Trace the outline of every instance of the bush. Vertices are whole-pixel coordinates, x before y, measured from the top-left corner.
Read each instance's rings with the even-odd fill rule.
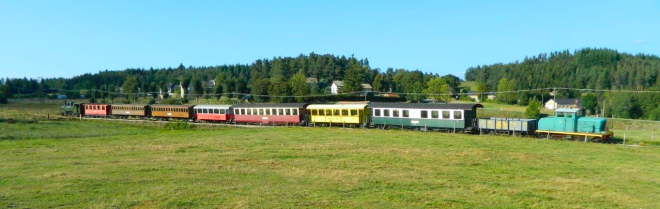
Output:
[[[526,118],[536,119],[540,118],[541,114],[540,110],[541,106],[542,106],[540,101],[539,101],[534,98],[533,98],[529,100],[529,104],[524,114]]]
[[[181,101],[182,105],[183,104],[189,103],[189,99],[187,98],[182,98]]]
[[[150,100],[149,98],[148,104],[151,104],[149,105],[154,104],[156,103],[155,99],[151,98]]]
[[[0,104],[7,104],[8,102],[7,97],[6,99],[4,95],[0,95]]]

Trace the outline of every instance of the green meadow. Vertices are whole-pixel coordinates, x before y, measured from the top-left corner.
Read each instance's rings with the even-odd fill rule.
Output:
[[[19,208],[261,208],[322,207],[337,208],[356,207],[379,208],[499,208],[503,207],[560,208],[659,208],[660,203],[660,148],[656,146],[635,147],[616,144],[589,143],[504,136],[488,136],[392,130],[290,127],[246,128],[124,123],[120,122],[51,120],[51,121],[0,123],[0,207]]]

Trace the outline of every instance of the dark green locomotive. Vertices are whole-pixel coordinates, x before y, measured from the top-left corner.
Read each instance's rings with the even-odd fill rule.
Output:
[[[78,116],[82,113],[81,112],[82,103],[78,103],[70,102],[65,101],[63,106],[61,108],[61,115],[64,116]]]

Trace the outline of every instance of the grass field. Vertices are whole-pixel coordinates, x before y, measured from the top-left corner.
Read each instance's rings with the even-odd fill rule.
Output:
[[[139,125],[98,121],[41,121],[37,123],[0,123],[0,207],[31,208],[116,208],[189,207],[198,208],[221,207],[254,207],[263,208],[286,207],[377,207],[382,208],[459,207],[618,208],[660,208],[660,150],[657,146],[631,147],[618,145],[492,136],[334,128],[200,128],[173,130],[155,125]]]

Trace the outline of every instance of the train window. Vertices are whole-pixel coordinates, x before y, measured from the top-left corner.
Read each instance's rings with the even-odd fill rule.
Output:
[[[383,112],[384,113],[383,116],[388,117],[390,116],[390,110],[388,109],[384,109]]]
[[[402,110],[403,115],[401,116],[405,118],[409,117],[409,110]]]
[[[225,114],[225,110],[223,109],[215,109],[215,114]]]
[[[344,116],[348,116],[348,110],[341,110],[341,114]]]
[[[246,109],[241,109],[241,115],[246,115]],[[253,113],[254,115],[254,110]]]
[[[264,109],[258,109],[259,111],[259,115],[263,115],[265,111]]]
[[[291,115],[291,109],[285,109],[286,115]],[[317,110],[314,110],[315,114],[317,114]],[[321,110],[320,112],[322,112]]]
[[[454,111],[454,119],[462,119],[462,112],[460,111]]]
[[[318,110],[318,115],[320,116],[324,116],[325,114],[324,110]]]
[[[270,109],[265,109],[265,113],[266,115],[270,115],[271,113]]]
[[[557,115],[557,117],[564,117],[564,113],[562,112],[558,112]]]
[[[449,111],[442,111],[442,119],[449,119],[450,118],[450,114]]]
[[[209,114],[208,109],[202,109],[202,113],[207,114],[208,112]]]
[[[280,109],[282,108],[278,109],[278,115],[285,115],[284,110],[285,109]]]
[[[327,109],[325,110],[324,111],[326,116],[331,116],[332,114],[331,110]]]
[[[421,113],[421,118],[428,118],[428,111],[424,110],[422,110]]]
[[[318,113],[319,112],[315,109],[312,109],[311,112],[312,115],[317,115]],[[287,112],[288,114],[288,109]]]
[[[358,114],[357,115],[357,110],[350,110],[351,115],[353,116],[357,116]]]
[[[375,109],[374,112],[374,116],[380,116],[381,114],[381,110],[379,109]]]
[[[293,109],[292,114],[293,115],[298,115],[298,109]]]
[[[336,109],[334,110],[333,111],[333,115],[336,116],[340,116],[340,111]]]
[[[393,111],[392,114],[393,112],[393,117],[399,117],[399,110],[393,110]]]
[[[438,118],[439,116],[438,111],[431,111],[431,118]]]

